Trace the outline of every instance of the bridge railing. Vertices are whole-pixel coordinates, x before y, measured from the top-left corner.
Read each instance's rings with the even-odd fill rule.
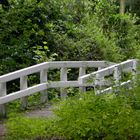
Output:
[[[137,60],[133,60],[135,59],[131,60],[128,60],[118,64],[115,64],[111,66],[101,69],[95,72],[93,72],[89,74],[79,77],[79,84],[83,85],[87,83],[92,83],[93,87],[94,85],[95,90],[95,94],[109,93],[113,91],[113,87],[124,86],[131,83],[131,82],[135,80],[135,78],[137,70]],[[106,85],[106,81],[104,79],[105,77],[109,77],[109,76],[113,77],[112,82],[112,86],[104,89],[98,90],[96,89],[97,83],[96,85],[97,81],[99,83],[105,83]],[[122,82],[121,79],[121,74],[125,72],[130,72],[132,76],[132,79],[130,79],[126,81]]]
[[[42,96],[41,97],[41,102],[43,102],[47,101],[48,97],[47,89],[50,88],[60,88],[61,92],[61,97],[65,97],[66,96],[66,92],[65,88],[68,87],[78,87],[81,89],[79,90],[85,91],[85,87],[88,86],[92,85],[90,84],[83,84],[79,83],[78,79],[75,81],[68,81],[67,74],[67,69],[70,68],[78,68],[79,70],[79,77],[80,77],[86,74],[86,69],[89,68],[98,68],[98,70],[109,66],[113,64],[115,64],[114,63],[103,61],[56,61],[52,62],[46,62],[39,64],[26,68],[0,76],[0,114],[6,115],[5,106],[5,104],[16,99],[22,98],[21,99],[21,104],[22,108],[26,108],[28,103],[27,96],[39,92],[41,92]],[[20,90],[9,94],[7,94],[7,82],[20,78]],[[30,74],[34,74],[35,73],[40,73],[40,83],[30,87],[28,87],[28,77]],[[48,71],[54,69],[60,69],[60,81],[49,81],[48,78]]]

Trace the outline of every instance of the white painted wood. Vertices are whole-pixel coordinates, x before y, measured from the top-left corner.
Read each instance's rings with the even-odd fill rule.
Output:
[[[20,90],[28,89],[27,88],[28,86],[27,81],[28,77],[26,76],[24,76],[20,78]],[[27,97],[23,97],[22,99],[21,97],[21,109],[23,110],[27,108],[28,104],[28,98]]]
[[[60,81],[67,81],[67,68],[61,68],[60,77]],[[67,96],[67,92],[65,88],[61,88],[60,90],[60,94],[61,98],[65,98]]]
[[[0,97],[0,105],[14,100],[17,99],[22,98],[20,97],[25,97],[38,92],[45,90],[49,88],[59,88],[74,87],[79,87],[79,85],[78,81],[60,81],[56,82],[43,83],[30,87],[29,87],[26,89],[21,90],[7,95],[2,97]],[[89,84],[88,86],[90,86]]]
[[[40,73],[40,83],[47,83],[48,77],[48,71],[46,68],[44,71],[43,69]],[[41,103],[46,103],[44,102],[48,101],[48,94],[47,89],[43,91],[41,91]]]
[[[11,72],[11,73],[0,76],[0,82],[7,82],[27,75],[39,72],[44,69],[48,69],[63,68],[72,68],[87,67],[106,67],[111,65],[112,63],[104,61],[55,61],[53,62],[46,62],[39,64],[26,68],[13,72]]]
[[[137,60],[133,60],[132,73],[132,77],[134,85],[136,85],[136,81],[137,69],[137,62],[138,64]]]
[[[78,62],[72,61],[64,62],[66,61],[58,62],[47,62],[34,66],[15,72],[1,76],[0,77],[0,83],[1,81],[0,88],[0,105],[2,105],[6,103],[22,97],[25,97],[34,93],[46,90],[49,88],[61,88],[61,96],[64,97],[66,96],[65,88],[68,87],[79,87],[93,86],[95,83],[88,83],[87,80],[92,77],[99,75],[99,78],[113,74],[115,68],[116,75],[114,72],[114,77],[118,82],[118,70],[125,71],[129,71],[135,68],[136,66],[136,64],[132,63],[135,61],[133,60],[128,60],[119,64],[115,64],[111,66],[110,65],[110,63],[106,63],[105,61],[96,62],[95,64],[95,61],[82,61]],[[6,95],[6,83],[4,82],[9,81],[18,78],[21,77],[20,80],[20,89],[22,90]],[[50,69],[52,68],[61,68],[60,81],[48,82],[47,84],[47,70],[44,69]],[[32,87],[27,88],[27,75],[30,74],[37,72],[39,72],[42,71],[40,76],[41,84],[36,85]],[[79,75],[78,81],[67,81],[67,66],[68,68],[71,67],[80,68]],[[87,67],[104,67],[106,66],[109,65],[109,67],[107,67],[97,71],[90,74],[84,75],[84,68]],[[102,80],[98,82],[97,81],[96,84],[101,85],[105,85],[108,83]],[[121,86],[127,84],[127,81],[126,83],[122,83],[120,84]],[[111,86],[109,89],[112,88]],[[96,64],[99,63],[101,64]]]
[[[102,81],[104,81],[104,77],[101,77],[101,75],[98,73],[95,76],[96,77],[94,82],[95,84],[94,84],[94,92],[95,92],[95,95],[100,93],[97,92],[101,90],[101,86],[102,86]],[[102,67],[98,67],[98,71],[100,71],[102,69]],[[98,87],[99,89],[96,88],[98,84]],[[100,89],[100,90],[99,89]]]
[[[42,83],[44,84],[39,84],[35,86],[27,88],[28,89],[25,89],[12,93],[2,97],[0,97],[0,104],[2,104],[12,101],[16,99],[18,99],[22,97],[25,97],[34,93],[36,93],[46,89],[47,85],[46,83]]]
[[[97,82],[98,85],[100,85],[100,83],[102,83],[102,81],[104,81],[104,77],[101,76],[99,73],[96,74],[96,79],[95,79],[95,86]],[[102,69],[102,67],[98,67],[98,71],[100,71]],[[102,85],[102,84],[101,85]]]
[[[120,68],[116,66],[114,69],[114,78],[115,82],[114,80],[115,84],[115,85],[119,85],[121,77],[121,73],[119,69]]]
[[[49,82],[48,84],[48,88],[61,88],[74,87],[79,87],[79,85],[78,81],[59,81],[57,82]]]
[[[90,74],[85,75],[81,77],[79,77],[79,82],[85,82],[90,78],[94,77],[98,74],[101,76],[99,77],[103,77],[108,76],[112,74],[113,74],[115,66],[116,67],[118,67],[118,69],[122,69],[120,70],[125,71],[129,69],[129,71],[131,67],[132,69],[133,64],[133,60],[129,60],[122,62],[123,63],[113,65],[102,69],[97,71]]]
[[[0,76],[0,82],[7,82],[21,77],[29,75],[29,74],[33,74],[34,73],[39,72],[43,69],[48,68],[48,62],[44,62],[44,63],[39,64],[26,68],[13,72]]]
[[[115,92],[113,91],[115,87],[110,87],[108,88],[107,88],[98,92],[100,94],[109,94]],[[120,83],[120,87],[128,85],[129,85],[133,82],[130,80],[128,80],[128,81]]]
[[[86,74],[86,68],[84,67],[80,67],[79,72],[79,77],[80,77]],[[80,85],[79,90],[84,93],[85,91],[86,93],[86,87],[85,86],[81,86]],[[83,84],[83,83],[82,82],[82,84]]]
[[[6,89],[6,83],[0,83],[0,97],[2,97],[6,96],[7,92]],[[0,104],[0,117],[6,117],[6,108],[4,104]]]

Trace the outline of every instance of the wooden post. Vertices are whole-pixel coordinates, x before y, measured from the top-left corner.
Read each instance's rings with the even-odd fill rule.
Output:
[[[132,75],[132,78],[134,86],[136,85],[136,80],[137,68],[137,60],[133,60]]]
[[[94,91],[96,95],[99,94],[100,94],[101,87],[101,83],[100,82],[104,80],[104,77],[101,77],[97,72],[96,76],[94,88]],[[102,69],[102,67],[98,67],[98,71]],[[99,90],[97,89],[96,88],[97,85],[99,85]]]
[[[120,72],[117,66],[116,68],[115,66],[114,71],[114,75],[115,85],[117,85],[118,86],[120,81],[121,75],[120,76]]]
[[[6,83],[0,83],[0,97],[5,96],[7,93],[6,87]],[[4,103],[3,105],[0,105],[0,117],[6,117],[6,111]]]
[[[28,77],[26,76],[22,76],[24,77],[20,77],[20,90],[26,89],[28,87],[27,80]],[[22,97],[21,100],[21,109],[23,110],[27,108],[28,104],[28,98],[26,97]]]
[[[43,69],[40,73],[40,83],[46,83],[48,79],[48,71],[46,68],[44,71]],[[41,95],[42,93],[41,98],[41,103],[46,103],[44,102],[48,101],[48,94],[47,90],[43,90],[45,91],[41,91]],[[47,88],[47,87],[46,86],[46,88]]]
[[[115,88],[115,92],[117,95],[119,91],[118,90],[120,84],[121,74],[119,68],[116,66],[114,69],[114,77],[116,89]]]
[[[62,81],[67,81],[67,68],[61,68],[60,79]],[[61,98],[65,98],[67,96],[67,92],[65,88],[61,88],[60,90],[60,94]]]
[[[104,77],[101,77],[97,72],[96,76],[95,83],[96,86],[96,82],[99,86],[101,86],[100,83],[100,82],[104,80]],[[102,69],[102,67],[98,67],[98,71]]]
[[[86,74],[86,68],[84,67],[80,67],[79,72],[79,77],[80,77]],[[86,93],[86,87],[82,86],[78,88],[80,89],[79,90],[84,93],[85,91]]]

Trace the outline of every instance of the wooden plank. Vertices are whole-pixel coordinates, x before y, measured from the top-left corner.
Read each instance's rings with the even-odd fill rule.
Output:
[[[38,72],[39,72],[44,69],[48,68],[48,62],[44,62],[44,63],[39,64],[26,68],[13,72],[0,76],[0,82],[4,82],[13,80],[21,77],[24,76]]]
[[[84,67],[93,67],[108,66],[109,64],[109,62],[101,61],[61,61],[63,62],[59,61],[56,61],[52,62],[46,62],[39,64],[26,68],[13,72],[0,76],[0,82],[7,82],[21,77],[24,76],[35,73],[42,71],[40,70],[51,68],[49,69],[60,68],[66,68],[64,67],[73,68],[78,68],[83,66]]]
[[[48,71],[46,68],[44,71],[43,69],[40,73],[40,83],[47,83],[48,77]],[[48,94],[47,89],[43,91],[41,91],[41,103],[46,103],[44,102],[48,101]]]
[[[7,95],[2,97],[0,97],[0,105],[1,105],[8,102],[13,101],[13,100],[21,98],[32,94],[35,93],[45,90],[49,88],[58,88],[62,87],[60,88],[73,87],[71,86],[75,87],[79,87],[78,81],[60,81],[62,82],[57,82],[43,83],[30,87],[26,89],[21,90]]]
[[[20,90],[27,89],[28,86],[27,81],[28,77],[26,76],[22,76],[24,77],[20,77]],[[27,108],[28,104],[28,98],[27,97],[23,97],[22,99],[21,97],[21,109],[23,110]]]
[[[84,67],[80,67],[79,72],[79,77],[80,77],[86,74],[86,68]],[[80,85],[79,90],[84,93],[85,91],[86,93],[86,87],[82,86],[81,87]]]
[[[65,81],[66,83],[67,79],[67,68],[61,68],[60,77],[60,81],[63,81],[61,82]],[[65,98],[67,96],[67,92],[65,88],[60,88],[60,94],[61,98]]]
[[[0,83],[0,97],[2,97],[6,95],[7,94],[6,87],[6,83]],[[0,117],[6,117],[6,109],[5,104],[0,104]]]
[[[14,100],[17,99],[30,95],[34,93],[36,93],[46,89],[47,85],[46,83],[42,83],[44,84],[39,84],[35,86],[27,88],[27,89],[22,90],[6,95],[7,96],[0,97],[0,104],[3,104]]]
[[[103,90],[97,92],[97,94],[109,94],[115,92],[113,91],[115,87],[110,87],[108,88],[107,88]],[[128,85],[133,81],[129,80],[128,81],[120,83],[120,87]]]
[[[120,72],[119,67],[116,66],[114,69],[114,80],[115,80],[114,82],[117,86],[119,84],[121,77],[121,70]]]
[[[106,68],[104,68],[95,72],[94,72],[90,74],[85,75],[81,77],[79,77],[79,83],[81,83],[85,82],[89,79],[92,78],[90,79],[94,79],[95,78],[97,74],[101,76],[99,77],[103,77],[108,76],[112,74],[113,74],[115,67],[119,67],[117,68],[120,69],[122,71],[128,70],[129,69],[130,71],[130,66],[132,69],[133,63],[134,60],[128,60],[124,62],[121,62],[123,63],[113,65]]]
[[[49,62],[49,64],[48,64],[50,69],[59,68],[73,68],[88,67],[96,67],[94,68],[101,67],[106,67],[110,65],[110,63],[105,61],[55,61],[53,62]]]
[[[48,84],[48,88],[61,88],[74,87],[79,87],[79,85],[78,81],[59,81],[57,82],[49,82]]]

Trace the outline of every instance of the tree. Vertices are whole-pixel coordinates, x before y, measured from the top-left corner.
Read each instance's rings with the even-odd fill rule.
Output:
[[[7,0],[0,0],[0,4],[2,4],[2,8],[5,10],[8,10],[10,6],[9,1]]]
[[[125,6],[126,0],[120,0],[120,14],[124,14],[125,12]]]

